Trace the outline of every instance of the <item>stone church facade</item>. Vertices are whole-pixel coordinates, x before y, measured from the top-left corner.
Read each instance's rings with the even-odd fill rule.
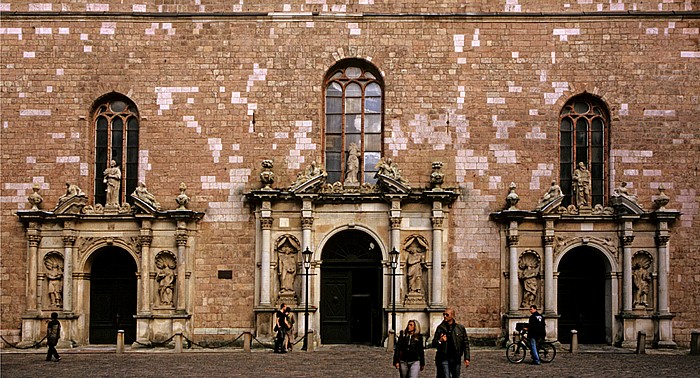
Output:
[[[261,340],[271,338],[274,311],[283,302],[294,308],[299,335],[312,328],[315,343],[383,343],[390,329],[402,329],[410,318],[418,320],[428,335],[441,320],[445,307],[453,307],[475,342],[499,343],[527,318],[529,304],[537,304],[547,319],[547,336],[567,343],[574,328],[581,342],[633,345],[640,330],[655,347],[687,347],[692,330],[700,327],[698,175],[700,128],[695,121],[700,110],[700,9],[691,1],[635,2],[465,2],[292,0],[288,2],[132,1],[0,2],[1,97],[0,330],[4,344],[31,345],[41,339],[51,312],[59,312],[66,345],[115,343],[118,328],[134,346],[162,343],[178,331],[197,343],[223,344],[248,331]],[[311,254],[307,270],[303,253]]]

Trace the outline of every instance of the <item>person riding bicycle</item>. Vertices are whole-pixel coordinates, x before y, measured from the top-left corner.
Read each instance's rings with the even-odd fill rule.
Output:
[[[536,365],[540,365],[540,360],[537,349],[537,341],[544,338],[546,335],[545,321],[543,316],[537,311],[537,305],[531,305],[529,310],[531,314],[529,318],[527,330],[528,332],[528,344],[531,350],[531,355],[533,360],[532,364]]]

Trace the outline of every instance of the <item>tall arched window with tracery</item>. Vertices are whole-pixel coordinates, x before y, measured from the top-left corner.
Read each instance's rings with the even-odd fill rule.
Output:
[[[383,109],[383,84],[379,71],[366,61],[351,59],[342,61],[329,70],[324,82],[325,96],[325,131],[324,135],[325,157],[325,168],[328,174],[327,182],[343,182],[345,186],[358,185],[365,183],[375,184],[376,167],[382,153]]]
[[[609,146],[608,142],[609,126],[610,119],[608,110],[604,103],[591,95],[581,95],[573,98],[565,104],[560,114],[560,185],[565,198],[562,203],[565,207],[574,203],[573,197],[574,189],[573,175],[579,163],[583,162],[590,172],[591,180],[590,194],[592,207],[598,204],[604,205],[608,176],[607,168]]]
[[[134,192],[138,182],[139,142],[139,116],[135,104],[125,97],[117,94],[113,94],[104,97],[96,103],[94,114],[95,140],[94,193],[95,203],[104,205],[106,201],[106,192],[107,184],[104,179],[104,172],[110,165],[111,160],[115,161],[122,174],[119,197],[119,201],[122,205],[125,201],[132,203],[129,194]]]

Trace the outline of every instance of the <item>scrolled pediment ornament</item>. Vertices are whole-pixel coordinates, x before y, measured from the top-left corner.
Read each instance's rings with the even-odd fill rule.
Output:
[[[576,237],[568,238],[559,235],[555,237],[555,253],[558,254],[565,250],[566,250],[573,246],[582,245],[595,245],[603,248],[612,255],[617,255],[617,246],[613,238],[585,237]]]

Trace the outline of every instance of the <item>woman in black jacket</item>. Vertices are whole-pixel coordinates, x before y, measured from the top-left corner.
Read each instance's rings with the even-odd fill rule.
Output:
[[[425,366],[424,351],[424,345],[423,336],[420,330],[420,325],[417,320],[411,319],[408,323],[405,330],[401,331],[395,346],[393,361],[394,366],[399,370],[401,378],[414,378],[419,376],[419,372],[423,370]]]

